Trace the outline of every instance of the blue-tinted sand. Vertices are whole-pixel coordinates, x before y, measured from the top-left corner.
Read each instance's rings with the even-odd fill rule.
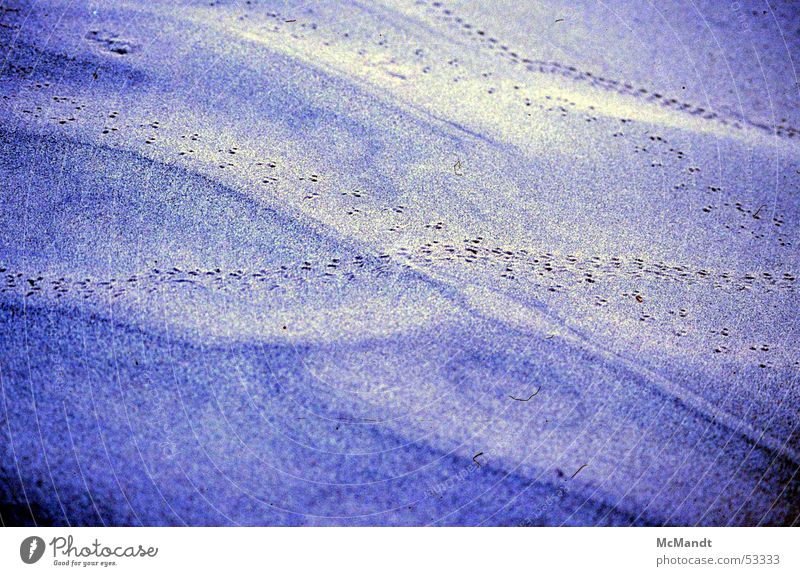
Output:
[[[800,271],[800,119],[796,62],[800,54],[800,10],[790,2],[511,2],[168,1],[32,2],[0,2],[0,520],[5,525],[546,525],[796,525],[800,516],[800,301],[796,277]]]

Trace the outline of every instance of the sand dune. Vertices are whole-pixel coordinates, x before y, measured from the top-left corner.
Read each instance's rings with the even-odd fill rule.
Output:
[[[746,2],[645,8],[626,3],[406,2],[5,2],[0,9],[0,387],[0,517],[5,524],[144,525],[791,525],[797,523],[800,485],[798,271],[798,202],[797,15],[788,3],[766,13]]]

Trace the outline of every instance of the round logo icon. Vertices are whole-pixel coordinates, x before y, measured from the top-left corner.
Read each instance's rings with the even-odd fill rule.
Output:
[[[37,536],[30,536],[23,540],[20,546],[20,556],[23,562],[27,564],[33,564],[40,560],[45,551],[45,543],[43,539]]]

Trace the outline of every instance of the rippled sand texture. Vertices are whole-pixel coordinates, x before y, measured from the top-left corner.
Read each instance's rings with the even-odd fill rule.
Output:
[[[257,2],[25,2],[0,2],[0,498],[3,524],[113,525],[792,525],[800,513],[800,329],[797,292],[800,159],[797,76],[800,12],[789,2],[577,2]]]

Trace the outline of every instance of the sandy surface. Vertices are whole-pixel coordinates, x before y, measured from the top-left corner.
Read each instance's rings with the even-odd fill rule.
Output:
[[[638,2],[148,2],[28,2],[0,1],[0,516],[4,524],[111,525],[796,525],[800,512],[800,325],[798,319],[800,116],[795,61],[800,53],[800,13],[788,2],[677,2],[647,7]]]

